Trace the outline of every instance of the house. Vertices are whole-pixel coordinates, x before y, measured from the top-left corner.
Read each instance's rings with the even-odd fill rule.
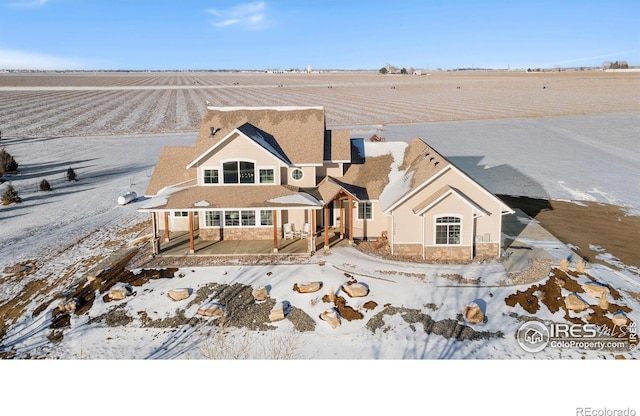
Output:
[[[444,261],[463,261],[479,257],[495,257],[501,254],[501,217],[511,209],[419,138],[407,142],[372,142],[351,138],[349,131],[327,129],[323,107],[213,107],[207,106],[195,146],[164,147],[145,193],[150,198],[141,210],[151,213],[154,233],[154,252],[159,254],[162,237],[167,242],[175,232],[189,233],[189,252],[195,252],[195,241],[266,240],[273,242],[272,251],[277,253],[285,239],[307,238],[307,252],[313,253],[317,246],[328,248],[330,235],[334,233],[351,241],[387,237],[392,254]]]

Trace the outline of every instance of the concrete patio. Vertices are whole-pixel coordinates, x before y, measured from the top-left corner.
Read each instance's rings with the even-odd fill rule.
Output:
[[[229,256],[252,255],[291,255],[310,256],[308,238],[278,239],[278,253],[273,253],[273,240],[237,240],[203,241],[198,238],[198,231],[194,231],[194,253],[189,253],[189,232],[171,232],[169,242],[161,241],[158,256],[172,257],[193,256]],[[329,246],[332,247],[342,242],[348,242],[348,239],[340,239],[340,231],[329,230]],[[324,249],[324,232],[316,234],[314,252]]]

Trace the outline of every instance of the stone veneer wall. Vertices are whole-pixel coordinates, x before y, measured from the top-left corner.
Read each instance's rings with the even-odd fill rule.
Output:
[[[273,227],[258,227],[254,228],[226,228],[222,229],[218,228],[201,228],[199,231],[199,238],[204,241],[234,240],[269,240],[273,239]]]
[[[471,246],[427,246],[425,249],[425,256],[427,260],[440,261],[451,261],[462,262],[471,260]]]
[[[394,244],[394,255],[399,256],[422,256],[422,248],[421,244]]]
[[[497,257],[500,255],[499,250],[499,243],[475,243],[474,250],[474,254],[475,254],[474,258],[483,259],[489,259]]]

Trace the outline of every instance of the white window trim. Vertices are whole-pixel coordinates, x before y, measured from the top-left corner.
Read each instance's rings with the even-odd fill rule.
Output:
[[[466,246],[462,244],[464,235],[463,233],[464,227],[463,229],[464,216],[460,214],[445,213],[441,214],[433,215],[433,246],[438,247],[457,247]],[[437,233],[437,225],[453,225],[455,224],[459,224],[460,228],[460,243],[456,244],[438,244],[436,239]],[[436,220],[443,217],[454,217],[460,219],[460,223],[445,223],[438,224]]]
[[[303,180],[305,175],[304,171],[302,168],[298,167],[293,167],[289,175],[292,180],[298,182]],[[294,172],[296,171],[300,171],[302,174],[302,176],[298,179],[297,180],[294,176]]]
[[[205,228],[209,228],[213,229],[217,228],[221,228],[224,220],[223,214],[224,216],[224,211],[222,210],[205,210],[204,213],[203,218],[203,222],[202,227]],[[216,226],[217,225],[207,225],[207,212],[218,212],[220,213],[220,217],[219,222],[220,220],[220,225]]]
[[[239,186],[248,186],[259,185],[259,173],[257,164],[255,160],[243,158],[228,158],[220,161],[219,179],[219,183],[216,185]],[[240,168],[239,166],[240,162],[248,162],[253,163],[254,167],[254,183],[240,183]],[[224,164],[230,162],[238,162],[238,183],[226,183],[224,180]]]
[[[219,167],[203,167],[202,170],[202,179],[201,184],[204,186],[217,186],[221,184],[221,177],[220,173],[221,171]],[[216,183],[209,183],[205,182],[205,171],[208,171],[206,170],[213,171],[217,171],[218,173],[218,182]]]
[[[274,210],[260,209],[255,211],[259,214],[259,219],[260,227],[273,227],[274,220],[273,211]],[[262,213],[263,211],[272,213],[271,214],[271,224],[262,224]]]
[[[356,219],[360,221],[373,221],[374,219],[374,206],[373,201],[364,200],[362,201],[357,202],[357,206],[355,207],[356,213]],[[360,212],[359,208],[361,203],[366,203],[370,205],[371,207],[370,211],[371,213],[371,218],[361,218],[360,216]]]
[[[258,208],[254,209],[238,208],[228,208],[226,209],[208,209],[203,211],[204,213],[203,217],[202,228],[213,229],[236,228],[262,228],[273,227],[273,218],[272,220],[272,224],[268,225],[261,225],[261,211],[273,211],[269,209],[264,209]],[[215,211],[220,212],[220,226],[208,226],[206,223],[206,211]],[[242,225],[242,211],[254,211],[255,225]],[[239,225],[226,225],[226,212],[230,211],[237,211],[239,215],[238,220]]]
[[[279,184],[279,182],[277,174],[277,170],[275,166],[259,166],[256,168],[257,174],[257,180],[256,185],[275,185]],[[272,170],[273,174],[274,182],[272,183],[261,183],[260,180],[260,170]]]

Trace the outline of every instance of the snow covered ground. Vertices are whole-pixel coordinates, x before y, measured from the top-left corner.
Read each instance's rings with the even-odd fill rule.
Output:
[[[612,358],[618,353],[550,347],[535,355],[522,350],[514,337],[526,313],[520,306],[506,306],[504,298],[531,285],[497,286],[507,275],[502,263],[492,262],[468,265],[414,265],[382,261],[366,256],[351,248],[340,248],[325,256],[316,256],[304,264],[247,266],[240,265],[179,269],[184,278],[152,280],[137,289],[137,295],[124,301],[105,302],[98,296],[88,314],[73,317],[61,343],[48,342],[51,313],[57,301],[35,316],[34,310],[47,296],[36,298],[2,339],[2,347],[24,356],[70,359],[175,359],[232,358],[233,350],[248,358],[358,359],[487,358],[505,359]],[[135,211],[144,200],[122,207],[115,200],[130,190],[142,195],[162,146],[192,144],[197,133],[175,134],[2,140],[20,165],[20,174],[9,178],[23,199],[23,203],[0,208],[0,269],[35,258],[39,269],[17,282],[0,284],[0,304],[17,295],[31,282],[44,279],[54,285],[56,274],[69,273],[69,278],[51,291],[65,291],[85,276],[86,268],[76,266],[84,259],[107,255],[118,249],[105,243],[117,239],[120,232],[148,219]],[[625,206],[631,213],[640,213],[640,148],[637,144],[640,123],[636,113],[603,115],[398,125],[354,129],[353,137],[365,137],[374,132],[391,140],[406,140],[418,135],[495,193],[562,199],[595,200]],[[201,304],[186,305],[191,301],[172,302],[165,293],[171,289],[187,287],[195,292],[210,283],[228,284],[236,282],[256,287],[271,285],[271,298],[302,309],[315,322],[315,331],[295,332],[289,319],[272,324],[278,329],[258,332],[229,327],[221,339],[210,325],[152,328],[143,326],[140,311],[153,321],[171,317],[182,307],[184,315],[192,318]],[[287,379],[283,371],[305,379],[305,370],[334,390],[348,379],[357,384],[372,382],[390,383],[395,373],[416,381],[416,369],[432,380],[435,374],[457,392],[466,381],[485,380],[494,365],[455,376],[435,363],[409,367],[395,362],[393,367],[377,367],[374,374],[368,368],[348,367],[337,379],[325,376],[338,370],[314,366],[295,371],[290,367],[266,367],[284,378],[278,385],[305,394],[295,379]],[[487,323],[469,326],[476,331],[489,333],[485,338],[461,341],[425,331],[426,314],[434,321],[457,321],[465,306],[473,301],[486,306]],[[637,270],[618,264],[603,251],[602,255],[622,270],[596,265],[586,271],[593,277],[624,292],[624,305],[630,308],[629,319],[640,321],[640,302],[627,294],[640,292]],[[318,315],[330,306],[320,298],[332,290],[347,298],[348,304],[364,314],[363,320],[345,321],[333,330]],[[350,300],[339,288],[347,281],[346,272],[370,288],[368,297]],[[133,320],[126,326],[110,326],[98,317],[116,309]],[[314,295],[293,292],[293,284],[320,280],[324,287]],[[425,394],[413,383],[404,389],[389,388],[400,397]],[[560,323],[564,317],[542,307],[535,317]],[[46,177],[55,189],[47,194],[37,191],[37,184]],[[77,172],[79,182],[65,182],[64,175],[69,166]],[[238,378],[235,366],[229,380],[254,386],[256,381]],[[205,365],[188,374],[200,374],[203,368],[214,373],[226,368]],[[387,304],[399,308],[397,313],[381,315]],[[375,316],[383,318],[374,330],[366,325]],[[504,394],[519,394],[515,386],[506,386]],[[638,350],[622,354],[627,358],[639,358]],[[379,409],[410,409],[401,403],[392,408],[381,405]],[[373,310],[363,308],[366,301],[377,302]],[[205,303],[212,304],[217,300],[213,294]],[[451,280],[456,274],[466,281]],[[269,371],[267,380],[278,375]],[[224,352],[214,350],[224,344]]]

